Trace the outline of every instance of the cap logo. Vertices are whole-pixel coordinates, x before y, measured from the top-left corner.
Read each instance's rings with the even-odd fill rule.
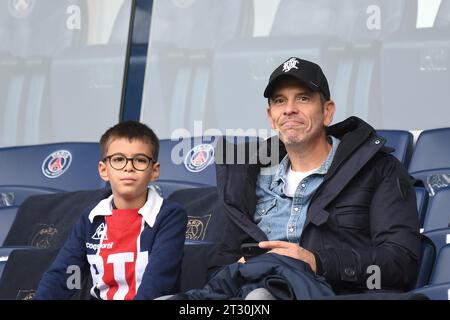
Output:
[[[295,58],[291,58],[283,64],[283,72],[289,72],[292,68],[298,69],[297,64],[300,62]]]

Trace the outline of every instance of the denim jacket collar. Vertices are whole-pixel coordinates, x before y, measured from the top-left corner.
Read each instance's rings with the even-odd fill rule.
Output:
[[[282,181],[284,185],[286,182],[286,177],[287,171],[291,163],[287,154],[279,164],[277,169],[273,177],[271,182],[270,189],[272,190],[279,185]],[[321,165],[313,174],[325,175],[328,171],[332,163],[335,154],[339,144],[340,140],[331,135],[327,137],[331,140],[332,149],[331,150],[324,161],[323,161]]]

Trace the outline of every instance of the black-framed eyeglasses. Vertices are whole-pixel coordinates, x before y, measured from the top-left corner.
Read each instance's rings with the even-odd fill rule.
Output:
[[[134,157],[129,158],[122,154],[118,153],[112,155],[106,156],[103,160],[104,163],[108,159],[110,165],[113,169],[120,170],[124,169],[127,165],[130,160],[132,165],[135,170],[141,171],[145,171],[149,167],[151,163],[157,162],[150,157],[146,155],[142,154],[135,155]]]

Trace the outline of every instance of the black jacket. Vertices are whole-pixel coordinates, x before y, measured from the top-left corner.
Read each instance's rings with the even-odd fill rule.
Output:
[[[381,273],[381,289],[400,291],[408,290],[413,283],[417,275],[420,256],[420,236],[415,194],[411,179],[400,162],[389,153],[393,150],[384,146],[385,139],[378,136],[373,128],[359,118],[351,117],[328,128],[327,133],[341,139],[332,164],[322,183],[314,195],[310,204],[299,245],[314,253],[318,266],[317,273],[325,277],[332,286],[336,293],[353,293],[367,291],[367,278],[372,274],[367,268],[372,265],[379,266]],[[252,220],[256,205],[255,186],[261,164],[216,164],[218,191],[224,213],[228,218],[221,247],[210,265],[210,272],[215,272],[220,267],[237,261],[242,255],[239,250],[241,243],[267,240],[266,236]],[[281,143],[279,162],[287,153]],[[270,149],[270,143],[264,142],[258,149],[265,148]],[[246,163],[251,163],[252,155],[250,151]],[[247,146],[247,150],[253,149]]]
[[[283,256],[276,254],[259,255],[249,260],[244,264],[240,263],[236,263],[226,266],[219,272],[201,289],[195,289],[175,295],[170,299],[177,300],[206,300],[243,299],[253,290],[257,288],[265,288],[276,298],[280,300],[304,300],[330,298],[334,296],[334,292],[324,278],[315,275],[307,264],[287,256]]]

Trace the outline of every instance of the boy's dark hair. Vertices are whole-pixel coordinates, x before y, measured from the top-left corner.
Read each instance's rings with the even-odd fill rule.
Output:
[[[158,160],[159,148],[159,140],[154,131],[144,124],[137,121],[124,121],[108,129],[102,136],[100,140],[101,155],[103,159],[104,158],[110,143],[115,139],[120,138],[126,138],[130,141],[136,139],[149,144],[153,153],[152,157],[155,162]]]

